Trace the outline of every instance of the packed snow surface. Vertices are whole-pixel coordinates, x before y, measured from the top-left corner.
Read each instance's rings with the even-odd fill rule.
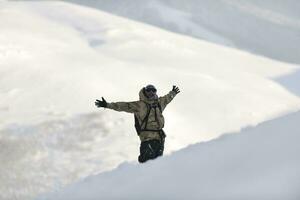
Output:
[[[97,109],[94,105],[95,99],[104,96],[107,101],[133,101],[138,99],[138,91],[147,84],[151,83],[157,86],[159,95],[164,95],[171,89],[173,84],[177,84],[182,91],[167,108],[164,113],[166,120],[165,130],[167,134],[166,155],[191,144],[216,138],[226,132],[237,131],[248,125],[255,125],[263,121],[280,116],[300,109],[300,99],[274,80],[294,73],[299,67],[217,44],[173,32],[98,10],[74,4],[56,1],[0,1],[0,8],[0,157],[0,199],[6,200],[17,199],[33,199],[38,194],[62,187],[86,176],[113,169],[124,161],[134,162],[138,155],[139,140],[133,126],[133,116],[126,113],[119,113],[105,109]],[[211,37],[223,41],[222,36],[211,33]],[[289,84],[293,86],[300,85],[297,81]],[[166,8],[166,14],[171,14]]]
[[[115,199],[134,200],[143,199],[147,200],[164,199],[180,200],[184,199],[195,200],[201,199],[220,200],[237,200],[241,199],[248,200],[300,200],[300,165],[299,154],[300,148],[299,143],[300,137],[299,133],[300,127],[300,111],[287,116],[263,123],[257,126],[244,129],[238,134],[226,134],[215,140],[192,145],[173,154],[142,165],[130,163],[124,163],[113,171],[86,178],[58,193],[41,198],[41,200],[78,200]]]

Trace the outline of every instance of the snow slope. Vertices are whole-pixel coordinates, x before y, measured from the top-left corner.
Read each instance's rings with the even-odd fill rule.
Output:
[[[238,0],[171,0],[149,0],[145,1],[133,0],[67,0],[67,1],[89,6],[128,18],[150,24],[171,31],[191,36],[224,45],[231,46],[261,55],[275,59],[300,64],[300,49],[299,45],[300,41],[300,2],[297,0],[250,0],[246,1]]]
[[[88,177],[54,194],[38,198],[42,200],[71,200],[122,199],[134,200],[143,199],[147,200],[166,199],[180,200],[185,199],[236,200],[240,199],[249,200],[298,200],[300,196],[300,162],[298,154],[300,150],[299,142],[300,138],[299,132],[300,111],[280,118],[262,123],[255,127],[244,128],[239,134],[226,134],[214,140],[193,145],[170,155],[142,165],[130,163],[124,163],[114,170],[110,172]]]
[[[167,140],[166,155],[192,143],[209,140],[229,131],[236,131],[248,125],[252,125],[300,109],[300,99],[272,80],[296,71],[298,67],[193,38],[173,33],[97,10],[62,2],[48,1],[8,2],[2,1],[0,5],[0,141],[1,145],[0,160],[0,199],[31,199],[39,193],[61,187],[88,175],[112,169],[122,162],[137,160],[139,142],[133,126],[133,115],[98,109],[94,106],[95,99],[104,96],[109,101],[131,101],[137,99],[139,89],[150,82],[158,86],[160,96],[167,93],[175,83],[183,90],[165,112]]]

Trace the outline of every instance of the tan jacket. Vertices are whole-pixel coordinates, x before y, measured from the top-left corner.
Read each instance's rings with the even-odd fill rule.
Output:
[[[122,111],[135,114],[138,120],[139,124],[141,124],[143,119],[146,117],[148,109],[147,104],[155,104],[159,103],[161,107],[162,112],[163,111],[176,95],[176,92],[172,91],[171,90],[168,94],[158,98],[157,100],[149,100],[145,95],[143,91],[143,89],[141,89],[139,93],[140,100],[139,101],[127,102],[119,102],[109,103],[107,104],[107,108],[112,109],[116,111]],[[142,129],[159,130],[163,128],[164,126],[164,118],[158,107],[154,108],[156,109],[152,108],[148,118],[147,127],[142,127]],[[139,135],[141,141],[147,141],[152,139],[156,139],[160,140],[160,136],[159,136],[158,132],[152,131],[142,131]]]

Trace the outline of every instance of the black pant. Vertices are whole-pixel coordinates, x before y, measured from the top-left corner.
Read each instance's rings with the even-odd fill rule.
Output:
[[[164,147],[164,139],[162,139],[162,141],[154,139],[155,140],[151,140],[147,141],[141,143],[140,148],[140,154],[138,158],[138,161],[141,163],[143,163],[147,161],[148,160],[158,158],[156,157],[161,156],[163,155]]]

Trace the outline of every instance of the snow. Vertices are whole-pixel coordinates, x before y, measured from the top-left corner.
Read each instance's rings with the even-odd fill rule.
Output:
[[[292,89],[299,86],[299,80],[289,78],[299,70],[299,66],[260,56],[234,48],[223,46],[227,41],[229,46],[232,41],[203,27],[199,27],[199,32],[206,36],[205,40],[163,30],[158,26],[149,25],[99,10],[60,1],[2,1],[0,6],[0,143],[3,148],[0,153],[0,199],[32,199],[42,193],[59,189],[84,177],[113,169],[123,162],[137,162],[139,141],[133,126],[133,116],[125,113],[119,113],[109,110],[97,109],[94,105],[95,99],[103,96],[109,101],[130,101],[137,100],[140,88],[149,83],[156,85],[160,95],[166,94],[176,83],[182,91],[165,111],[167,140],[165,153],[168,155],[191,144],[211,140],[227,132],[238,131],[245,126],[254,125],[299,110],[300,100],[296,93],[291,93]],[[181,20],[186,20],[183,16],[195,17],[185,12],[166,8],[166,4],[152,3],[153,7],[166,9],[165,17],[179,15]],[[277,42],[278,46],[286,44],[282,42]],[[287,30],[295,30],[291,27]]]
[[[299,132],[300,111],[280,118],[262,123],[255,127],[247,127],[237,134],[226,134],[217,139],[192,145],[171,155],[141,165],[133,163],[123,163],[115,170],[86,178],[67,187],[58,193],[38,198],[42,200],[46,200],[115,199],[133,200],[138,199],[192,199],[230,200],[234,199],[265,200],[269,199],[278,200],[282,199],[293,200],[298,200],[300,196],[300,162],[298,153],[300,149],[298,142],[300,138]]]
[[[285,1],[279,0],[253,0],[249,1],[233,0],[167,0],[150,0],[146,1],[128,0],[66,0],[69,2],[73,2],[93,7],[128,18],[150,24],[171,31],[210,41],[222,45],[231,46],[260,55],[287,62],[300,64],[300,49],[299,45],[300,41],[299,33],[300,29],[300,4],[298,0],[289,0]]]

